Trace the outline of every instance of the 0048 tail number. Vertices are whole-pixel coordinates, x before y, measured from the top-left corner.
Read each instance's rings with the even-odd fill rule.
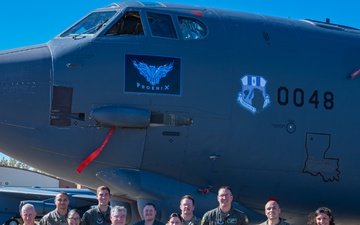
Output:
[[[300,88],[295,88],[291,94],[287,87],[279,87],[278,89],[278,93],[277,97],[278,103],[282,106],[287,106],[288,104],[292,104],[297,107],[303,107],[305,103],[306,104],[305,100],[309,104],[313,104],[315,109],[317,109],[320,107],[318,106],[323,107],[327,110],[332,110],[334,107],[334,95],[333,93],[329,91],[324,91],[326,92],[320,94],[318,90],[313,91],[313,92],[309,98],[306,98],[304,90]]]

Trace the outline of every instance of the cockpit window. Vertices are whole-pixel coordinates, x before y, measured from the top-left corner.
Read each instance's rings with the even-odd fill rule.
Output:
[[[74,37],[80,35],[86,36],[91,35],[95,33],[108,21],[113,17],[116,12],[117,11],[107,11],[105,12],[96,12],[92,13],[65,32],[60,36],[63,37],[69,37],[67,36]]]
[[[142,23],[141,21],[139,12],[128,12],[123,16],[107,31],[105,35],[144,35]]]
[[[178,17],[182,34],[183,39],[186,40],[203,39],[207,34],[207,28],[204,23],[196,19],[184,17]]]
[[[148,20],[150,25],[152,35],[154,36],[172,38],[177,38],[177,37],[172,20],[170,15],[161,14],[155,13],[147,13]]]

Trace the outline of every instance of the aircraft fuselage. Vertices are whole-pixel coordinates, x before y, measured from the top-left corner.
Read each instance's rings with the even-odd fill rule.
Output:
[[[102,184],[109,185],[114,194],[128,200],[143,201],[152,199],[162,203],[162,220],[178,207],[178,201],[183,194],[195,195],[198,217],[211,206],[216,206],[216,198],[199,192],[201,188],[212,187],[211,192],[223,185],[230,185],[234,192],[234,199],[244,207],[262,213],[265,202],[271,197],[280,198],[283,213],[293,225],[306,221],[306,214],[325,204],[337,214],[337,224],[359,220],[356,210],[357,199],[354,195],[359,187],[358,145],[357,136],[360,120],[356,117],[360,110],[356,99],[359,94],[357,71],[360,67],[358,53],[360,49],[359,29],[308,20],[299,21],[209,8],[165,4],[119,3],[95,11],[46,44],[8,51],[0,52],[0,93],[3,108],[0,112],[0,151],[19,160],[47,172],[95,188]],[[99,155],[77,174],[76,169],[89,155],[103,144],[104,140],[108,141]],[[107,138],[112,126],[116,128],[111,136]]]

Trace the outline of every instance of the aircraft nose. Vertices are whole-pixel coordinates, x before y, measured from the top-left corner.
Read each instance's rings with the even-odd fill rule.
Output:
[[[0,52],[0,126],[30,127],[35,129],[44,124],[49,124],[50,89],[52,69],[52,65],[51,52],[46,44]]]

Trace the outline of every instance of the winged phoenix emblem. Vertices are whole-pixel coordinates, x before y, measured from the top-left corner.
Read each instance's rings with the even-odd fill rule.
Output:
[[[138,62],[140,61],[132,60],[133,64],[139,71],[141,75],[145,77],[148,82],[153,86],[159,84],[161,78],[166,77],[166,76],[173,68],[173,62],[171,62],[171,63],[159,66],[149,65],[143,62]]]

